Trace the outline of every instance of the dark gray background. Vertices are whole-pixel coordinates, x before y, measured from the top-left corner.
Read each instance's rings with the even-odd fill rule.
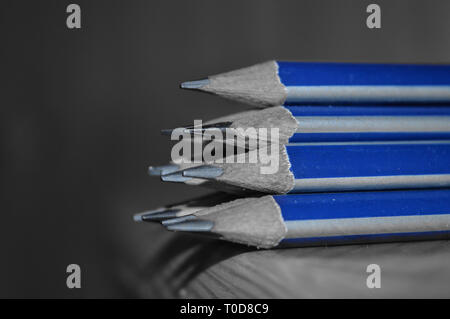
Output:
[[[0,297],[134,297],[142,295],[132,278],[143,280],[133,272],[145,266],[145,259],[158,259],[161,267],[166,267],[164,257],[152,252],[161,236],[168,236],[155,226],[134,224],[131,217],[133,213],[203,193],[204,190],[182,185],[166,184],[146,176],[147,165],[166,163],[170,158],[170,145],[158,130],[242,110],[244,106],[208,95],[178,90],[180,82],[272,59],[328,61],[417,62],[450,62],[450,1],[299,1],[192,1],[72,1],[82,6],[82,30],[67,30],[65,8],[71,1],[53,1],[3,1],[0,9],[1,147],[1,193],[0,250],[2,254],[0,269]],[[70,290],[65,287],[66,265],[77,262],[82,268],[82,289]],[[369,30],[365,25],[367,4],[378,3],[382,10],[382,30]],[[162,296],[156,289],[149,288],[144,296]]]

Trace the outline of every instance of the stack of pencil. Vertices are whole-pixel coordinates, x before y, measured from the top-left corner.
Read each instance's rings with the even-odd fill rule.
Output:
[[[272,248],[282,245],[325,245],[449,238],[450,231],[450,65],[432,65],[322,63],[269,62],[209,77],[202,80],[182,83],[181,87],[206,92],[251,105],[253,109],[206,122],[203,126],[190,125],[177,129],[189,137],[192,143],[205,148],[214,144],[214,160],[206,160],[204,156],[185,156],[186,161],[180,160],[161,166],[149,168],[149,174],[159,176],[163,181],[210,187],[220,191],[213,195],[135,215],[135,221],[161,222],[168,230],[213,235],[226,240],[263,248]],[[277,140],[273,136],[245,135],[241,132],[262,129],[277,129]],[[238,137],[243,135],[245,143],[236,147],[234,139],[224,133],[230,131]],[[261,161],[261,154],[265,154],[275,162]],[[176,130],[163,130],[163,134],[173,134]]]

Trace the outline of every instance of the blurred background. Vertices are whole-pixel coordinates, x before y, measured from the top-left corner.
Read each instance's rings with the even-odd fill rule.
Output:
[[[204,190],[182,185],[163,183],[147,175],[147,166],[167,163],[170,158],[170,144],[167,137],[160,135],[159,130],[240,111],[247,107],[208,95],[178,90],[179,83],[273,59],[310,61],[413,62],[450,63],[450,1],[373,1],[353,0],[268,1],[262,0],[230,1],[191,0],[187,1],[152,0],[112,1],[27,1],[3,1],[0,11],[1,155],[0,297],[177,297],[168,286],[179,288],[214,260],[247,250],[236,245],[206,241],[200,246],[190,237],[166,233],[157,226],[134,224],[132,214],[203,194]],[[163,276],[173,277],[172,265],[189,249],[209,250],[207,263],[199,264],[194,253],[177,274],[176,283]],[[82,272],[82,289],[67,289],[66,284],[66,266],[73,263],[80,265]],[[371,2],[381,6],[382,29],[366,28],[366,8]],[[66,8],[71,2],[81,6],[81,29],[68,29]],[[220,257],[210,252],[223,248]]]

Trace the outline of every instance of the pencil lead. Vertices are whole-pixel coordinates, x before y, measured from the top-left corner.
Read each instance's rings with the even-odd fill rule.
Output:
[[[162,225],[167,226],[183,222],[195,220],[196,218],[196,217],[192,215],[188,215],[186,216],[185,216],[169,219],[161,221]]]
[[[167,136],[171,136],[172,132],[176,129],[161,129],[160,131],[161,135]]]
[[[216,178],[222,175],[224,171],[223,170],[222,168],[208,165],[202,165],[204,166],[200,166],[186,169],[182,171],[182,175],[185,177],[196,178],[200,178],[211,179]]]
[[[207,129],[217,128],[222,130],[231,126],[232,124],[233,123],[228,121],[226,122],[219,122],[208,124],[207,124],[200,126],[187,126],[183,128],[186,130],[191,131],[195,131],[195,130],[203,132],[204,131]]]
[[[210,83],[209,79],[201,79],[203,80],[189,81],[181,83],[180,87],[184,89],[200,89]]]
[[[207,132],[208,129],[217,129],[223,132],[232,125],[232,122],[218,122],[216,123],[208,124],[201,126],[183,126],[176,129],[181,129],[183,133],[195,134],[196,133],[203,133]],[[171,135],[174,130],[177,130],[175,129],[162,129],[161,132],[162,135]]]
[[[168,164],[170,165],[154,166],[149,166],[148,169],[148,174],[151,176],[158,176],[168,174],[174,172],[178,170],[179,166],[175,164]]]
[[[185,182],[190,180],[193,178],[183,176],[182,172],[180,171],[178,171],[176,172],[164,175],[161,175],[161,180],[167,182]]]
[[[141,222],[143,221],[142,218],[141,214],[136,214],[133,216],[133,220],[136,222]]]
[[[179,127],[181,128],[169,129],[161,129],[160,131],[161,135],[166,136],[171,136],[172,134],[175,130],[179,130],[178,133],[180,133],[184,134],[184,133],[188,134],[192,134],[194,132],[192,132],[188,129],[184,127]],[[198,132],[202,132],[202,130],[198,130]]]
[[[209,232],[213,229],[214,225],[215,224],[211,221],[203,220],[195,220],[191,221],[188,221],[171,225],[167,226],[167,230],[172,231],[194,232]]]
[[[165,210],[161,210],[146,212],[140,214],[139,213],[140,221],[151,222],[159,222],[168,219],[175,218],[179,212],[181,210],[177,209],[167,209]]]

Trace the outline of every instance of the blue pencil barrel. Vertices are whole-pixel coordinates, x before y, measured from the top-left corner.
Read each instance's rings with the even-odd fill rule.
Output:
[[[330,105],[326,106],[312,105],[288,105],[284,107],[294,116],[429,116],[450,115],[450,105],[392,105],[388,106],[380,105]]]
[[[366,105],[362,106],[284,106],[297,120],[299,124],[299,129],[289,140],[290,143],[325,142],[364,141],[399,141],[446,140],[450,140],[450,106],[371,106]],[[367,119],[372,123],[390,118],[399,120],[392,123],[392,126],[387,128],[382,125],[378,126],[373,124],[369,126],[360,128],[359,130],[352,130],[350,126],[344,123],[347,119],[353,119],[351,118],[360,117]],[[313,132],[304,130],[305,121],[318,120],[324,119],[328,122],[331,117],[336,119],[332,126],[341,125],[340,129],[336,129],[330,130],[323,126]],[[411,119],[418,120],[417,125],[403,125],[403,123],[410,123]],[[436,119],[440,123],[436,126]],[[444,126],[441,124],[448,123]],[[356,121],[355,124],[360,125]]]
[[[397,103],[401,104],[416,103],[445,103],[450,101],[450,65],[418,65],[396,64],[376,64],[328,63],[278,62],[278,75],[281,83],[286,87],[287,96],[284,104],[307,104],[376,103],[384,104]]]
[[[338,178],[382,176],[419,175],[450,174],[450,141],[437,141],[435,142],[427,142],[369,143],[320,143],[290,144],[285,147],[291,164],[291,170],[294,175],[295,179]]]
[[[450,65],[444,65],[397,64],[379,64],[357,63],[325,63],[317,62],[313,63],[307,62],[278,62],[278,73],[284,86],[318,86],[339,85],[343,86],[356,85],[376,85],[380,86],[389,85],[399,86],[410,85],[427,85],[431,86],[436,85],[450,85]]]
[[[334,244],[379,241],[395,241],[399,240],[448,238],[450,227],[450,189],[438,189],[434,190],[423,190],[335,193],[323,193],[273,196],[280,208],[288,231],[284,243],[299,245],[320,244]]]
[[[404,141],[413,140],[417,141],[438,140],[450,140],[450,132],[411,132],[404,133],[400,132],[392,133],[386,133],[373,132],[369,133],[295,133],[289,140],[290,143],[324,142],[340,142],[345,141],[349,142],[368,141]]]

